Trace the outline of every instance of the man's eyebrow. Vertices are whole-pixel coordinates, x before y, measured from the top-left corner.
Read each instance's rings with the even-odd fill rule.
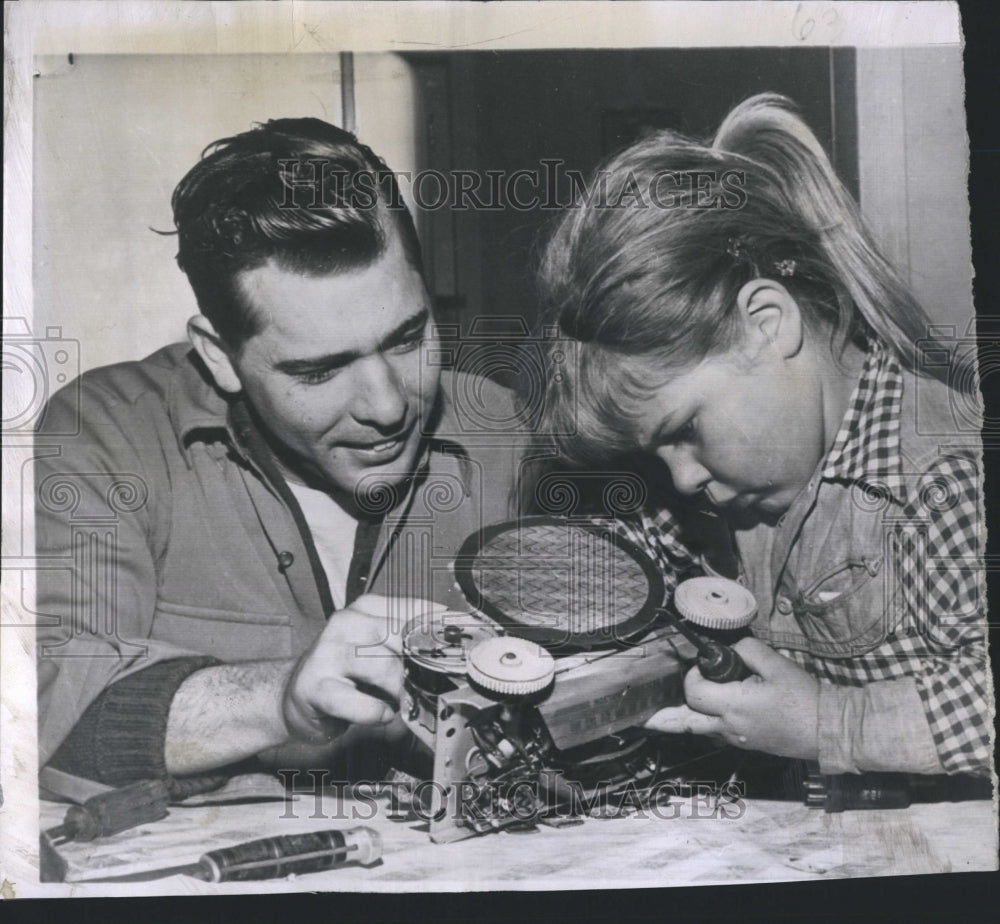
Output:
[[[423,307],[401,323],[383,339],[379,346],[379,350],[390,349],[410,339],[415,332],[423,330],[429,317],[429,309]]]
[[[276,370],[289,374],[299,374],[320,369],[333,369],[345,366],[364,355],[358,351],[344,351],[338,353],[326,354],[314,357],[280,360],[273,365]],[[424,307],[402,322],[385,336],[378,346],[378,351],[389,349],[404,341],[417,329],[423,330],[429,316],[428,308]]]

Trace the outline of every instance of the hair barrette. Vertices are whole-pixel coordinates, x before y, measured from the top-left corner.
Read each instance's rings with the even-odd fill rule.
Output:
[[[746,264],[752,267],[756,267],[758,263],[751,248],[743,238],[734,236],[727,240],[726,252],[735,260],[740,263]],[[777,275],[785,278],[793,276],[797,267],[796,259],[786,258],[774,261],[771,265]]]
[[[726,252],[737,261],[742,262],[753,262],[749,254],[746,242],[741,237],[730,237],[727,241]]]

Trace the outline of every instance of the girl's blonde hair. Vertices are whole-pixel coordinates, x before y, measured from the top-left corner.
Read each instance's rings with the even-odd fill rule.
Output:
[[[862,222],[856,203],[839,181],[822,146],[785,97],[764,93],[739,104],[725,119],[709,147],[668,131],[653,133],[599,167],[591,192],[605,185],[606,193],[575,204],[562,216],[542,255],[540,278],[550,326],[557,325],[562,336],[576,342],[576,359],[549,382],[547,432],[565,434],[562,448],[575,458],[600,458],[632,449],[628,422],[637,399],[679,371],[735,344],[740,329],[735,296],[746,282],[758,276],[777,278],[798,301],[810,330],[828,332],[835,355],[850,341],[864,347],[867,337],[878,337],[908,369],[916,367],[915,342],[927,338],[929,320],[909,289],[882,254]],[[649,380],[651,361],[664,373],[657,383]]]

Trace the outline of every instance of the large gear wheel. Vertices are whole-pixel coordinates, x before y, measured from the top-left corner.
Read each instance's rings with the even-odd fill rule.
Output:
[[[468,652],[468,678],[488,691],[509,696],[527,695],[544,689],[553,680],[555,664],[551,654],[535,643],[516,637],[500,637],[479,642]]]
[[[752,622],[757,610],[756,600],[750,591],[739,583],[728,579],[715,577],[698,577],[682,582],[675,591],[674,604],[678,612],[689,622],[702,628],[726,631],[740,629]]]

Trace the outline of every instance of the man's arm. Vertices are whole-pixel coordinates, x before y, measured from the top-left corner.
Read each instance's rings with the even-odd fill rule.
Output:
[[[289,736],[284,721],[282,703],[284,689],[295,666],[295,660],[279,660],[220,665],[205,668],[190,675],[177,690],[170,704],[163,745],[165,769],[171,775],[193,774],[233,763],[284,742]]]
[[[398,633],[391,630],[389,598],[366,594],[345,610],[335,613],[312,647],[298,660],[264,661],[212,666],[191,674],[179,687],[171,703],[164,746],[166,768],[170,774],[189,774],[223,766],[293,739],[321,743],[333,741],[352,724],[376,725],[389,723],[394,717],[402,686],[401,646]],[[392,610],[415,616],[439,607],[424,600],[392,600]]]
[[[93,766],[93,747],[107,739],[118,737],[145,768],[145,738],[161,734],[167,706],[177,686],[189,673],[216,661],[199,652],[152,638],[157,582],[155,560],[170,505],[170,481],[157,458],[157,434],[149,423],[148,409],[134,405],[107,382],[108,376],[95,372],[54,396],[46,409],[44,426],[37,438],[35,468],[36,509],[35,514],[36,556],[40,564],[37,586],[40,765],[58,757],[57,764],[78,774]],[[99,531],[92,523],[114,523]],[[88,734],[73,734],[81,723]]]

